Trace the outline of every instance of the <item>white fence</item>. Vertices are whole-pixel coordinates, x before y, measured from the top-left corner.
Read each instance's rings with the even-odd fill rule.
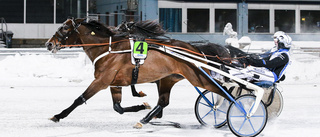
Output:
[[[13,49],[1,48],[0,51],[0,61],[4,59],[9,56],[13,56],[17,55],[17,54],[22,56],[33,55],[40,55],[51,56],[55,58],[63,58],[61,59],[68,58],[75,58],[79,57],[80,54],[85,54],[82,48],[71,48],[63,49],[57,52],[58,53],[53,53],[49,52],[46,48],[17,48]],[[91,64],[90,58],[86,57],[84,62],[87,64]]]

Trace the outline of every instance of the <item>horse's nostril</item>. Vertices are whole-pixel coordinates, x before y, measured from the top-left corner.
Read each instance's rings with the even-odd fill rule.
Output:
[[[48,50],[51,50],[53,47],[53,43],[52,42],[48,42],[45,44]]]

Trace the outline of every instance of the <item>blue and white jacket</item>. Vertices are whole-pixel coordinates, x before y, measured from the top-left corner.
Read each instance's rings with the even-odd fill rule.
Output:
[[[284,75],[287,68],[290,64],[291,64],[290,59],[289,49],[279,49],[279,50],[272,52],[273,53],[269,56],[262,59],[257,60],[252,63],[251,65],[253,66],[260,67],[264,67],[270,70],[274,74],[275,82],[277,81]]]

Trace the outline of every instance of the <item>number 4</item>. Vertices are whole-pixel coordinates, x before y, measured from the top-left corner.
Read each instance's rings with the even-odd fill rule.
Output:
[[[135,50],[140,52],[141,55],[142,53],[143,55],[144,49],[143,45],[144,47],[144,42],[140,42],[138,46],[137,46]]]

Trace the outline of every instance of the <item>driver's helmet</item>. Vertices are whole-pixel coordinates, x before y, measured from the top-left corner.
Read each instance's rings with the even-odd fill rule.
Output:
[[[275,37],[274,40],[278,46],[278,49],[285,48],[289,49],[291,46],[292,38],[289,36],[283,33],[284,34],[280,34]]]
[[[285,34],[285,32],[281,31],[277,31],[277,33],[276,31],[272,37],[274,39],[281,35]]]

